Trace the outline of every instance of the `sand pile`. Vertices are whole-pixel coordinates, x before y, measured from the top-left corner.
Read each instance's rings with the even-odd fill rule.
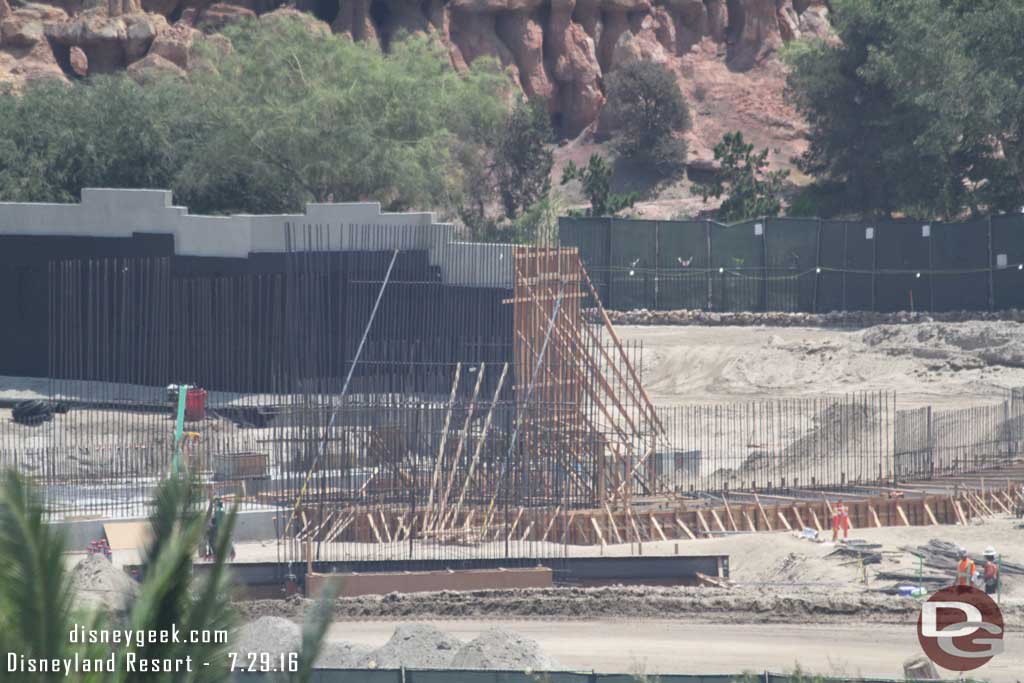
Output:
[[[139,585],[123,571],[115,567],[103,555],[88,555],[75,566],[71,573],[71,586],[76,593],[79,605],[88,608],[104,607],[116,612],[126,611],[139,593]]]
[[[324,641],[321,647],[321,652],[315,663],[315,668],[328,669],[341,669],[358,668],[368,658],[372,651],[370,647],[343,641]]]
[[[240,655],[267,653],[273,658],[277,658],[280,654],[297,653],[301,651],[301,629],[299,625],[285,618],[274,616],[264,616],[254,621],[246,624],[239,628],[235,635],[235,651]]]
[[[884,325],[873,327],[863,332],[862,339],[866,346],[884,351],[891,355],[907,355],[932,361],[936,369],[962,370],[989,366],[1024,367],[1024,329],[1019,323],[1009,322],[981,323],[977,322],[951,323],[934,322],[912,326]]]
[[[444,668],[450,666],[453,656],[464,645],[461,641],[432,626],[424,624],[405,624],[397,627],[389,641],[362,660],[360,665],[378,668]]]
[[[536,641],[513,632],[500,629],[491,629],[481,634],[465,645],[456,653],[451,662],[452,668],[479,669],[490,669],[514,671],[543,671],[556,669],[559,665],[544,653]]]

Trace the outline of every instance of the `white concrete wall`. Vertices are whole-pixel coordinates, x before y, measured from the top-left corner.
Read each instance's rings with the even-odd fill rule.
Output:
[[[382,213],[378,203],[307,204],[305,214],[206,216],[188,214],[187,208],[173,205],[170,190],[152,190],[85,188],[79,204],[0,203],[0,235],[130,237],[135,233],[170,234],[174,236],[175,254],[183,256],[244,258],[253,252],[286,252],[288,230],[290,225],[294,248],[310,247],[306,225],[317,231],[324,245],[332,249],[372,248],[381,250],[400,249],[423,249],[429,251],[431,264],[440,267],[445,282],[479,286],[511,286],[511,248],[506,245],[454,243],[452,225],[435,222],[432,213]]]

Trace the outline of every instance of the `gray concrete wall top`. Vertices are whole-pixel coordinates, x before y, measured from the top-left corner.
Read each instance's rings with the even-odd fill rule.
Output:
[[[27,203],[0,203],[0,235],[110,237],[128,238],[137,233],[173,235],[176,256],[247,258],[251,253],[284,252],[288,247],[288,232],[291,225],[292,247],[303,248],[315,243],[306,228],[317,231],[321,243],[332,249],[423,249],[429,251],[431,264],[440,267],[445,282],[474,286],[512,286],[510,245],[455,243],[453,225],[436,222],[431,212],[394,213],[382,212],[379,203],[307,204],[304,214],[207,216],[189,214],[187,207],[174,206],[170,190],[84,188],[79,204]]]

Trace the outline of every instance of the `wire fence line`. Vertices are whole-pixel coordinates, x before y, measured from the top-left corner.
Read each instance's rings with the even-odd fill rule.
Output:
[[[658,454],[654,464],[658,478],[674,491],[692,494],[802,488],[840,488],[859,485],[895,485],[902,481],[976,472],[1002,467],[1024,457],[1024,390],[1015,389],[988,405],[937,409],[929,406],[899,410],[895,393],[864,393],[832,397],[758,400],[735,404],[699,405],[660,408],[672,449]]]

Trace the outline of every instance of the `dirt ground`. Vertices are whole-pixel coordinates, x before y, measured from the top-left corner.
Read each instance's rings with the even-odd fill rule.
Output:
[[[815,626],[792,624],[779,625],[690,623],[677,620],[653,619],[649,620],[541,621],[492,620],[466,621],[430,620],[431,624],[465,641],[490,628],[506,628],[532,639],[565,668],[587,671],[631,673],[635,675],[679,673],[728,674],[765,671],[786,672],[799,668],[814,673],[903,679],[902,661],[919,652],[915,629],[909,625],[833,625],[826,629]],[[978,671],[978,678],[996,683],[1014,683],[1024,670],[1024,633],[1008,633],[1005,652]],[[326,637],[376,647],[387,641],[395,627],[394,621],[364,621],[333,624]]]
[[[877,571],[917,572],[917,559],[900,548],[923,545],[933,538],[962,545],[975,555],[993,544],[1007,562],[1024,561],[1024,530],[1018,520],[1003,516],[976,521],[967,527],[944,526],[854,529],[850,537],[882,545],[883,563],[867,566],[867,584],[863,568],[828,555],[837,548],[831,541],[817,542],[787,532],[748,534],[692,541],[644,544],[644,554],[702,554],[729,554],[732,588],[624,586],[370,596],[338,600],[328,637],[370,647],[381,646],[399,623],[427,622],[465,641],[494,626],[511,630],[536,641],[552,658],[568,668],[649,675],[668,673],[723,673],[801,670],[818,674],[902,678],[902,662],[920,653],[914,626],[920,609],[918,599],[891,596],[879,590],[897,582],[878,580]],[[1007,575],[1000,603],[1007,626],[1005,652],[977,672],[976,678],[997,683],[1017,682],[1024,667],[1024,575]],[[272,613],[300,621],[312,603],[298,598],[285,601],[255,601],[238,604],[245,620]],[[628,544],[604,548],[605,555],[629,555]],[[569,554],[601,554],[601,548],[573,548]]]
[[[896,392],[899,408],[927,405],[954,407],[991,403],[1004,396],[1008,388],[1024,387],[1024,326],[1013,322],[972,321],[961,323],[927,323],[911,325],[881,325],[858,330],[799,327],[618,326],[617,331],[622,340],[643,344],[643,381],[653,401],[661,405],[730,402],[747,399],[806,397],[868,391]]]

